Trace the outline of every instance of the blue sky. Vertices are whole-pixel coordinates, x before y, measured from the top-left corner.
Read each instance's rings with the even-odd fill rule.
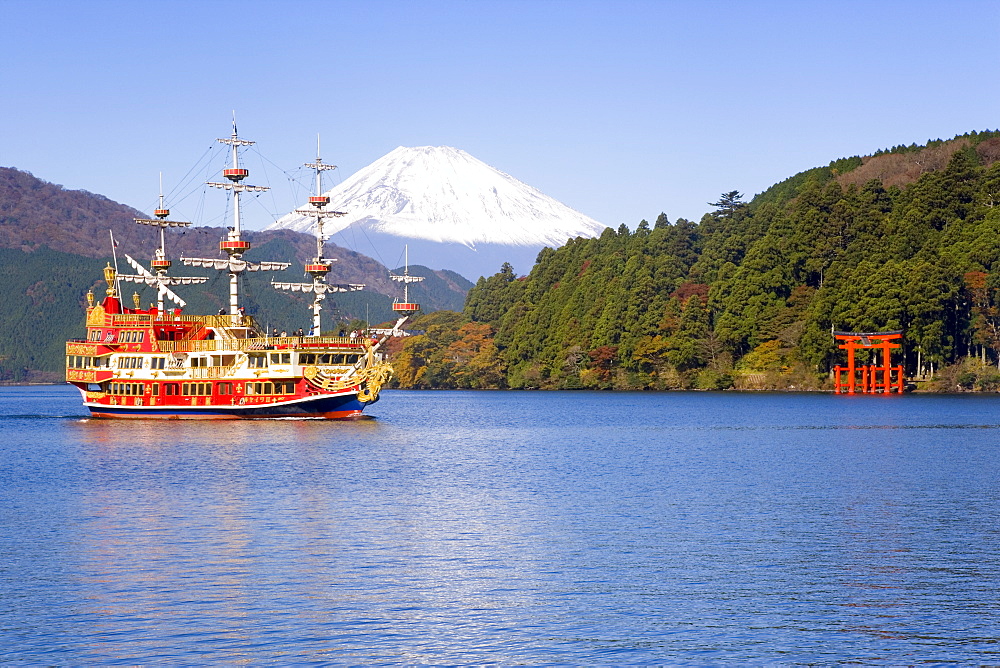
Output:
[[[216,137],[227,136],[233,109],[241,132],[269,162],[250,162],[253,183],[269,182],[276,190],[249,209],[248,228],[261,227],[296,204],[282,172],[313,158],[317,132],[323,136],[323,158],[340,166],[339,181],[398,146],[445,145],[457,147],[610,226],[654,219],[660,213],[697,220],[721,192],[737,189],[750,196],[799,171],[881,148],[1000,127],[1000,88],[994,83],[999,63],[1000,3],[994,2],[568,2],[564,1],[366,2],[90,1],[0,0],[0,165],[23,169],[68,188],[89,190],[149,212],[155,206],[158,174],[163,171],[165,190],[181,180]],[[219,224],[187,200],[172,208],[195,222]]]

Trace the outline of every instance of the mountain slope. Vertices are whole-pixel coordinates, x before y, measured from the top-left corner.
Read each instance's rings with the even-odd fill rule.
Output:
[[[512,177],[455,148],[426,146],[413,148],[399,147],[356,173],[326,194],[332,199],[328,209],[347,213],[328,223],[326,231],[333,235],[354,227],[365,240],[389,237],[417,242],[433,258],[438,266],[444,265],[476,277],[488,269],[495,270],[505,258],[502,253],[491,259],[497,266],[492,266],[482,259],[490,247],[507,248],[511,255],[533,258],[543,246],[558,246],[575,237],[594,237],[602,232],[605,226]],[[302,232],[312,231],[313,220],[292,212],[266,229],[291,229]],[[478,258],[462,252],[458,247],[481,253]]]

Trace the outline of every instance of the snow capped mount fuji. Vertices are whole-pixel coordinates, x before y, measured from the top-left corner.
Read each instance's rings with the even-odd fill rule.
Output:
[[[520,271],[527,272],[541,247],[563,245],[569,238],[598,236],[606,226],[576,211],[507,174],[485,164],[464,151],[449,147],[399,147],[356,173],[325,194],[332,199],[326,210],[346,212],[342,217],[327,219],[323,230],[343,245],[353,245],[348,237],[359,236],[370,243],[411,244],[411,257],[423,264],[441,265],[472,277],[495,273],[503,261],[510,261]],[[292,212],[266,228],[313,232],[313,218]],[[415,246],[432,257],[414,256]],[[361,228],[363,235],[351,235],[349,228]],[[371,249],[353,248],[359,252]]]

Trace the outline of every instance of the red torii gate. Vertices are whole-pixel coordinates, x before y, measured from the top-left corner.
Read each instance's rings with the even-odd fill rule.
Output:
[[[900,331],[861,333],[833,331],[835,339],[843,342],[837,347],[848,351],[848,363],[846,367],[835,366],[835,392],[839,394],[855,394],[857,390],[864,394],[891,393],[904,393],[904,375],[902,366],[891,366],[891,350],[900,348],[902,343],[894,342],[902,338],[904,332]],[[883,362],[881,366],[876,364],[856,366],[855,361],[855,350],[860,349],[880,349],[883,353]],[[845,383],[841,378],[842,372],[846,372]],[[860,370],[861,379],[857,378]]]

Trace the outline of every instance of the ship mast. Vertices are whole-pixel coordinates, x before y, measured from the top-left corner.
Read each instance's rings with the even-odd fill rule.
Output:
[[[170,290],[168,286],[175,285],[189,285],[207,282],[208,277],[171,277],[166,274],[172,263],[166,258],[165,243],[165,228],[170,227],[189,227],[191,222],[168,220],[170,212],[164,205],[161,172],[160,182],[159,206],[154,211],[155,219],[134,218],[134,223],[159,227],[160,246],[155,250],[151,265],[155,274],[148,271],[126,253],[125,258],[138,273],[134,275],[118,275],[119,280],[145,284],[157,287],[157,308],[160,313],[164,313],[164,297],[167,297],[182,307],[186,306],[186,302]]]
[[[232,135],[227,138],[218,138],[218,142],[232,146],[232,167],[223,170],[223,175],[229,182],[207,182],[208,186],[233,191],[234,212],[233,225],[229,230],[226,239],[220,242],[220,249],[229,255],[228,259],[180,258],[188,266],[208,267],[228,271],[230,282],[230,314],[235,322],[239,322],[240,310],[239,277],[245,271],[271,271],[286,269],[290,263],[268,261],[255,263],[242,260],[243,255],[252,245],[242,239],[240,204],[240,193],[245,192],[265,192],[269,187],[245,184],[241,182],[250,174],[247,169],[240,167],[238,148],[252,145],[256,142],[239,138],[237,131],[234,112]]]
[[[313,277],[312,283],[296,283],[272,281],[272,286],[277,289],[308,293],[312,293],[314,297],[311,305],[312,315],[312,326],[308,336],[321,336],[321,303],[326,297],[326,293],[356,291],[365,288],[363,284],[334,285],[326,282],[325,277],[330,272],[332,263],[337,260],[324,257],[324,243],[325,237],[323,226],[325,218],[344,216],[344,212],[323,210],[330,202],[330,197],[322,193],[322,172],[336,169],[336,165],[324,163],[320,155],[320,138],[317,134],[317,161],[303,165],[315,171],[315,179],[316,195],[308,197],[308,201],[312,208],[295,209],[295,212],[314,218],[316,234],[316,254],[311,263],[305,264],[305,272]]]
[[[392,307],[393,310],[403,315],[404,319],[413,313],[419,310],[419,304],[414,303],[409,301],[408,294],[408,284],[423,281],[425,277],[419,276],[411,276],[408,272],[408,243],[404,248],[404,271],[402,275],[390,274],[390,278],[395,281],[402,282],[404,289],[404,295],[403,302],[395,301]],[[402,321],[396,325],[401,324]]]

